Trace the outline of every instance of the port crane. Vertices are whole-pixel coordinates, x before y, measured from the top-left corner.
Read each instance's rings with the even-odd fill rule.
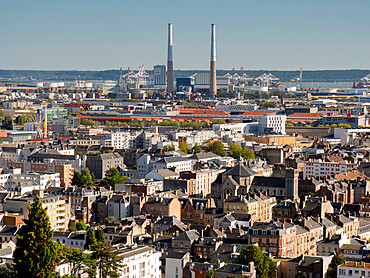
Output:
[[[302,88],[302,82],[303,72],[301,67],[300,72],[300,74],[294,78],[290,80],[293,82],[296,82],[296,87],[298,88]]]

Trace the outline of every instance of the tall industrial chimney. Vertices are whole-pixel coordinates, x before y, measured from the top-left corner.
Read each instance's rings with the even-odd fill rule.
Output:
[[[172,31],[172,25],[170,22],[168,25],[168,48],[167,75],[167,92],[172,93],[174,92],[173,70],[173,50]]]
[[[212,24],[211,27],[211,52],[210,71],[210,94],[212,95],[216,95],[217,93],[216,73],[216,48],[215,29],[215,24]]]

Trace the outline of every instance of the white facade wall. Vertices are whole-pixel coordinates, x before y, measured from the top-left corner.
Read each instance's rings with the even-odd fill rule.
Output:
[[[69,238],[66,236],[55,236],[54,234],[53,239],[56,242],[61,242],[64,246],[64,244],[70,247],[71,248],[75,248],[84,249],[85,240],[79,239]]]
[[[328,175],[335,174],[335,175],[347,172],[351,170],[353,170],[357,168],[357,164],[353,163],[341,162],[328,162],[314,161],[312,162],[306,162],[304,163],[303,174],[303,178],[305,179],[309,177],[325,176]]]
[[[204,195],[210,194],[211,192],[211,185],[217,178],[219,171],[213,170],[215,171],[198,171],[196,174],[196,180],[197,192],[203,192]]]
[[[128,217],[129,217],[131,212],[130,209],[130,202],[126,202],[124,201],[121,203],[112,202],[108,201],[107,206],[108,204],[108,216],[113,216],[117,219]]]
[[[108,147],[113,147],[116,149],[129,149],[132,144],[132,140],[131,136],[129,132],[114,132],[116,133],[111,133],[107,134],[105,138],[100,141],[101,145]]]
[[[285,129],[286,115],[279,115],[267,114],[263,114],[258,116],[258,132],[263,133],[265,133],[266,128],[271,129],[272,129],[272,132],[279,134],[286,134]]]
[[[183,276],[183,261],[182,259],[166,258],[166,259],[165,278],[182,278]]]
[[[126,278],[161,278],[161,273],[160,268],[161,264],[160,260],[161,252],[156,252],[153,248],[140,246],[141,247],[134,248],[130,251],[124,251],[122,263],[124,266],[122,269],[119,277]]]
[[[1,174],[0,177],[0,186],[4,187],[8,190],[15,187],[25,183],[28,182],[32,182],[35,188],[33,189],[45,189],[47,186],[60,187],[60,175],[59,173],[49,174],[40,174],[36,173],[34,174]]]
[[[153,163],[151,169],[152,170],[164,169],[175,168],[177,172],[187,171],[191,171],[192,169],[191,161],[189,160],[187,161],[183,160],[185,161],[166,163]]]
[[[370,266],[367,262],[365,268],[365,264],[361,262],[355,262],[354,264],[357,266],[346,266],[346,264],[341,265],[337,267],[337,277],[339,278],[343,277],[343,278],[347,277],[356,278],[370,277],[370,271],[369,266]]]
[[[140,178],[144,178],[151,170],[150,164],[151,160],[150,155],[146,154],[144,154],[137,159],[137,177]]]

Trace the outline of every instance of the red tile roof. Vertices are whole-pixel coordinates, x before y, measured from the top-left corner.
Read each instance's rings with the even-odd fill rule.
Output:
[[[256,116],[264,114],[276,114],[273,112],[245,112],[241,115],[252,116]]]
[[[324,116],[324,114],[320,113],[294,113],[290,115],[289,114],[288,118],[292,117],[296,117],[309,118],[315,117],[319,118]]]

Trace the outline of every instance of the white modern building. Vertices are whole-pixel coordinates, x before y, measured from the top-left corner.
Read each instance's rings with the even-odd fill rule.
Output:
[[[127,248],[120,248],[121,253],[123,258],[122,263],[125,266],[121,269],[119,277],[126,278],[161,278],[161,272],[160,268],[161,264],[160,257],[161,257],[161,253],[150,247],[146,246],[138,246],[134,245],[134,246]]]
[[[263,114],[258,116],[258,132],[261,133],[269,133],[286,134],[285,129],[286,115],[265,114]]]
[[[132,135],[128,132],[117,132],[113,133],[110,133],[106,134],[105,138],[100,140],[100,144],[103,146],[108,147],[112,147],[116,149],[128,149],[132,147],[133,145],[133,139]]]

